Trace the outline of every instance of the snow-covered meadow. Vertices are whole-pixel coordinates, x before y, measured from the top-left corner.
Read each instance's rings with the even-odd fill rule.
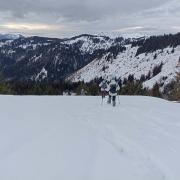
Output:
[[[120,96],[120,103],[114,108],[104,102],[101,107],[101,97],[39,97],[31,96],[27,97],[9,96],[0,96],[0,179],[5,180],[97,180],[176,180],[180,180],[180,158],[179,154],[180,150],[180,104],[150,97],[124,96]]]

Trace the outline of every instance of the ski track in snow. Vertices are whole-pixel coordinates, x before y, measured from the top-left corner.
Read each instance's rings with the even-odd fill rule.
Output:
[[[87,121],[93,128],[97,130],[101,137],[111,145],[120,155],[124,154],[129,157],[130,160],[135,162],[140,160],[142,161],[138,164],[140,172],[142,172],[142,168],[144,169],[143,171],[147,171],[147,175],[149,176],[149,179],[166,180],[171,179],[176,179],[169,171],[167,167],[162,164],[158,159],[158,157],[154,157],[154,155],[149,151],[144,149],[141,144],[137,143],[132,139],[128,138],[120,132],[116,133],[116,132],[115,128],[110,126],[104,125],[104,121],[103,120],[102,124],[100,120],[98,125],[97,120],[98,119],[104,119],[103,117],[101,118],[94,117],[99,113],[97,109],[94,111],[89,111],[92,113],[87,113],[82,115],[81,119],[87,119],[84,121]],[[179,141],[179,139],[162,129],[163,127],[163,123],[160,123],[153,120],[161,120],[161,119],[154,117],[151,122],[146,122],[151,126],[153,126],[152,130],[156,132],[157,133],[162,134],[168,138],[171,138],[171,140]],[[138,115],[134,114],[132,116],[133,121],[135,121],[139,124]],[[139,108],[134,108],[134,111],[137,111],[137,114],[141,113]],[[147,120],[150,115],[150,114],[143,117]],[[84,118],[86,117],[91,117],[91,120]],[[166,113],[162,113],[164,115],[166,115]],[[162,112],[160,111],[157,113],[161,113]],[[106,107],[108,105],[105,105],[105,109]],[[109,106],[108,109],[106,110],[109,110]],[[111,112],[108,113],[111,114]],[[108,118],[111,119],[111,117]],[[152,172],[153,169],[153,174]],[[146,178],[148,177],[143,177]]]
[[[91,180],[107,180],[111,179],[116,180],[122,179],[127,180],[180,180],[180,174],[179,170],[180,160],[179,156],[180,148],[180,119],[179,104],[174,103],[155,98],[145,97],[132,97],[120,96],[120,103],[114,108],[106,104],[106,99],[101,106],[101,97],[12,97],[8,96],[4,97],[0,96],[1,102],[5,103],[0,105],[1,118],[0,123],[0,179],[6,180],[19,179],[17,180],[30,179],[38,180],[55,179],[53,180],[62,179],[66,180],[73,179],[82,180],[86,179]],[[23,165],[27,161],[29,165]]]
[[[88,113],[83,116],[88,117],[92,117],[91,121],[87,120],[87,122],[91,124],[91,126],[97,130],[102,138],[115,148],[116,151],[121,155],[129,156],[130,161],[138,162],[139,160],[141,161],[137,164],[135,165],[139,167],[139,173],[143,171],[147,172],[147,176],[143,178],[147,178],[155,180],[155,179],[160,180],[160,179],[165,180],[176,179],[166,166],[163,165],[158,159],[158,157],[156,157],[149,151],[144,149],[141,144],[137,143],[132,139],[128,138],[120,132],[116,133],[116,131],[114,127],[108,126],[104,126],[104,123],[97,125],[96,118],[93,118],[93,114],[99,114],[98,110],[97,110],[92,113]],[[151,122],[153,121],[147,123],[150,124],[148,125],[155,126],[154,131],[156,131],[161,134],[170,138],[172,138],[172,142],[174,140],[176,140],[180,142],[180,139],[178,139],[174,136],[162,129],[163,124],[158,124],[158,122]],[[138,120],[138,115],[132,115],[132,119],[136,121],[138,123],[137,118]],[[141,113],[139,108],[134,108],[134,110],[139,111],[137,114]],[[160,120],[162,119],[156,118],[154,119],[156,120]],[[145,118],[148,118],[147,114]],[[166,114],[167,113],[163,113],[163,115]],[[157,112],[160,113],[162,112]]]
[[[91,124],[91,126],[97,130],[102,138],[115,148],[115,149],[122,157],[122,154],[129,158],[130,161],[138,163],[133,165],[135,169],[138,165],[139,174],[143,171],[147,173],[145,177],[142,178],[146,178],[151,179],[155,180],[155,179],[159,180],[163,180],[170,179],[166,173],[162,171],[160,167],[158,167],[156,163],[152,160],[155,160],[155,157],[152,156],[150,152],[145,151],[141,146],[141,145],[128,138],[124,135],[119,132],[118,133],[120,134],[117,134],[114,128],[115,127],[105,126],[104,127],[103,123],[98,126],[97,125],[96,119],[95,118],[93,123],[93,120],[87,122]],[[91,114],[86,114],[86,117],[92,117]],[[94,114],[99,114],[95,110]],[[140,162],[137,161],[141,160],[140,161]]]

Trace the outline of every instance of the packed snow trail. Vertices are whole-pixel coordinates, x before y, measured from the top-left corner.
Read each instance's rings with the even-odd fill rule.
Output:
[[[61,179],[66,180],[107,180],[111,179],[116,180],[180,180],[180,174],[179,167],[180,165],[180,104],[149,97],[124,96],[120,97],[121,104],[114,107],[107,105],[105,101],[101,107],[101,97],[37,97],[31,96],[27,97],[9,96],[0,96],[0,179],[7,180],[12,180],[16,179],[21,180],[57,180]]]

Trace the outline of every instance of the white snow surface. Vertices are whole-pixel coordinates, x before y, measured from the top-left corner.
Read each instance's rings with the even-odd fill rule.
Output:
[[[159,66],[162,62],[162,68],[160,73],[148,80],[144,82],[144,86],[150,89],[157,83],[163,84],[162,89],[176,78],[177,69],[177,65],[179,60],[180,54],[180,46],[175,47],[173,52],[173,47],[168,47],[162,50],[164,51],[159,50],[149,53],[145,54],[145,53],[136,56],[136,54],[138,47],[131,48],[131,45],[127,45],[126,50],[118,55],[116,59],[114,59],[107,61],[108,54],[104,56],[104,57],[100,59],[96,59],[87,65],[70,76],[68,79],[74,82],[82,81],[89,82],[93,79],[103,77],[104,75],[111,76],[112,74],[121,79],[128,78],[129,75],[134,75],[135,79],[140,79],[142,75],[147,76],[150,70],[152,76],[152,74],[154,67]],[[106,67],[105,73],[103,70],[103,67]],[[158,57],[154,58],[156,54]]]
[[[1,116],[0,121],[0,179],[3,180],[68,180],[133,180],[180,180],[180,158],[179,154],[180,150],[180,104],[150,97],[120,96],[120,104],[115,107],[108,105],[104,102],[101,107],[101,97],[36,97],[0,96],[0,112]]]

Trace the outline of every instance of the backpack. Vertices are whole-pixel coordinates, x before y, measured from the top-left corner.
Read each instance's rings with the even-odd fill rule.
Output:
[[[104,81],[101,87],[102,89],[106,89],[107,87],[107,83],[105,82]]]
[[[112,94],[116,93],[116,88],[117,88],[116,84],[111,84],[110,87],[110,91]]]

